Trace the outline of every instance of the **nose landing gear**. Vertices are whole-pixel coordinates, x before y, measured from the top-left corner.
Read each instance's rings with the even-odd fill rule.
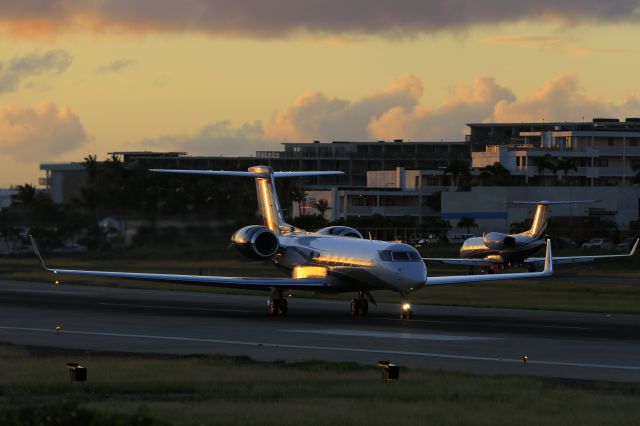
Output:
[[[368,315],[368,301],[363,291],[358,293],[358,298],[353,298],[351,301],[351,316],[357,316],[359,315],[364,316]]]
[[[400,318],[403,320],[408,319],[406,320],[412,319],[413,315],[412,307],[407,296],[408,295],[402,295],[401,298],[401,307]]]

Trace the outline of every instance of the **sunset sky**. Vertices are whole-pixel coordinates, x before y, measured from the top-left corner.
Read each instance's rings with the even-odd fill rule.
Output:
[[[342,140],[463,140],[466,122],[495,121],[579,121],[597,116],[640,117],[640,0],[582,0],[521,2],[510,0],[25,0],[0,0],[0,187],[38,181],[40,162],[80,161],[90,153],[104,160],[107,152],[129,150],[187,151],[191,154],[217,155],[254,154],[256,150],[280,149],[281,141]]]

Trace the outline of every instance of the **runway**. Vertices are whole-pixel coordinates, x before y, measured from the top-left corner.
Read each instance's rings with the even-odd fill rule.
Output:
[[[394,304],[371,305],[369,317],[350,317],[348,302],[290,298],[288,317],[270,317],[266,311],[266,297],[73,286],[54,286],[50,284],[0,280],[0,341],[24,345],[102,351],[113,351],[170,354],[226,353],[247,355],[258,360],[280,360],[293,361],[314,359],[374,364],[381,360],[390,360],[402,366],[451,369],[486,374],[521,374],[583,379],[596,379],[640,382],[640,316],[454,307],[414,306],[415,320],[403,321],[398,318],[398,306]],[[56,324],[61,326],[60,334],[55,332]],[[523,355],[529,356],[526,363],[521,360]]]

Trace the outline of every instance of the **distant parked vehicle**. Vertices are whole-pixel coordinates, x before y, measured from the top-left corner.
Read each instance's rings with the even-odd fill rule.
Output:
[[[613,244],[610,239],[606,238],[593,238],[582,244],[581,249],[607,249],[609,250],[613,248]]]
[[[441,242],[441,240],[440,236],[434,234],[430,234],[425,238],[421,238],[412,245],[417,248],[421,247],[425,245],[437,244]]]
[[[629,237],[624,240],[620,243],[615,246],[616,250],[624,251],[628,251],[631,249],[635,242],[638,237]]]

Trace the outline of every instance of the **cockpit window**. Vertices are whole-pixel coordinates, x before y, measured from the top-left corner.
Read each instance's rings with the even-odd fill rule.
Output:
[[[386,250],[379,251],[379,252],[381,260],[386,261],[390,261],[392,260],[391,255],[391,251],[387,250]]]
[[[386,261],[402,262],[413,261],[422,261],[421,257],[415,252],[411,251],[403,251],[393,250],[395,251],[387,250],[383,250],[379,252],[381,260]]]
[[[404,251],[393,251],[392,253],[392,257],[393,261],[409,261],[409,253]]]

